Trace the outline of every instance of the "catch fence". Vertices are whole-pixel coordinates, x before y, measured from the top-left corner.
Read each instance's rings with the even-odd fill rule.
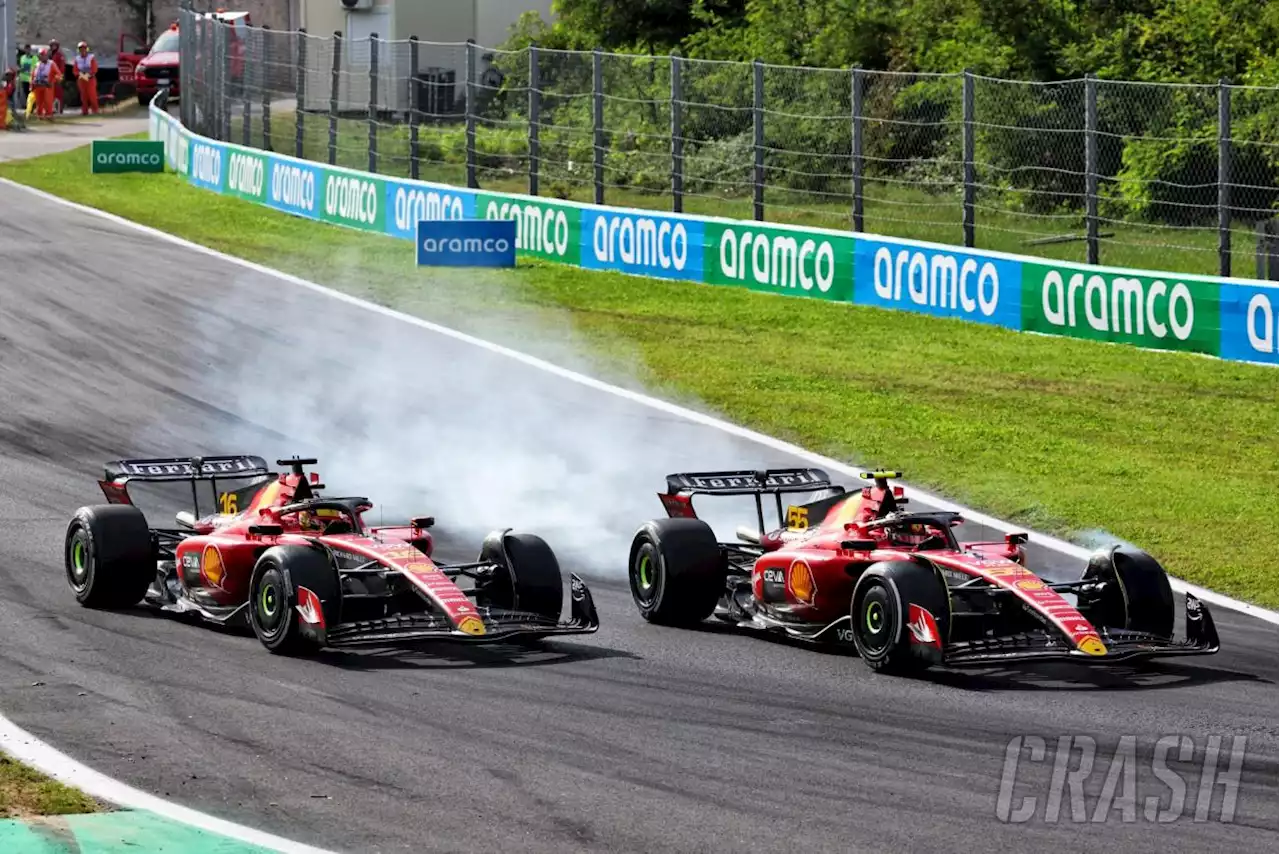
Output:
[[[811,68],[537,48],[508,51],[467,43],[345,38],[230,25],[184,10],[180,98],[183,123],[206,136],[341,166],[462,186],[633,207],[815,225],[1093,263],[1275,279],[1279,107],[1276,87],[1156,84],[1086,79],[1043,83],[995,79],[970,73],[932,74]]]

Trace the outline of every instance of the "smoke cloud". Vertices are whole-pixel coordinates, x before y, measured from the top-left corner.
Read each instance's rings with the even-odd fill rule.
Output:
[[[328,495],[363,495],[376,504],[368,519],[390,524],[414,515],[435,515],[442,536],[478,545],[486,531],[508,527],[543,535],[565,564],[590,575],[623,578],[630,541],[640,522],[665,515],[656,495],[669,472],[794,464],[761,447],[554,376],[476,347],[324,296],[248,274],[212,302],[192,308],[197,340],[186,343],[202,363],[196,380],[200,396],[233,414],[216,432],[217,445],[204,451],[255,453],[274,459],[294,454],[317,457]],[[643,387],[634,370],[620,369],[615,347],[604,362],[577,336],[566,317],[541,310],[509,312],[505,320],[473,314],[467,331],[558,364],[634,388]],[[723,538],[731,538],[736,524],[754,525],[754,505],[706,498],[696,506]]]

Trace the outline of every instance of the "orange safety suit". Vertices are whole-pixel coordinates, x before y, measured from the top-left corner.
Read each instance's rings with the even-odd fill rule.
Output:
[[[0,130],[7,129],[9,102],[13,96],[16,88],[14,79],[10,76],[5,76],[2,85],[0,85]]]
[[[55,63],[47,59],[43,59],[33,68],[31,85],[36,97],[36,112],[38,117],[45,118],[52,118],[54,111],[55,90],[61,83],[61,75]]]
[[[91,53],[77,54],[73,59],[80,97],[82,115],[87,115],[90,111],[95,114],[99,113],[98,87],[97,82],[98,66],[95,55]]]

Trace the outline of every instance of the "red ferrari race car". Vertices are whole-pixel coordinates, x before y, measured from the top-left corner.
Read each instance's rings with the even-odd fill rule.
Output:
[[[364,497],[322,497],[318,474],[304,471],[315,459],[279,460],[290,471],[273,475],[262,458],[251,456],[211,456],[190,458],[129,460],[108,463],[99,485],[109,504],[81,507],[70,521],[65,538],[65,573],[79,603],[90,608],[130,608],[142,602],[166,612],[195,615],[214,624],[250,626],[263,645],[274,653],[299,653],[330,647],[436,640],[478,643],[596,632],[599,622],[590,592],[577,574],[570,574],[570,620],[560,623],[563,583],[557,558],[540,537],[497,530],[484,539],[477,562],[449,565],[433,559],[432,517],[418,517],[399,527],[367,527],[363,515],[374,506]],[[127,490],[132,482],[178,483],[189,482],[193,510],[176,513],[176,528],[153,528]],[[202,486],[216,503],[213,514],[200,515]]]
[[[634,537],[629,560],[630,587],[641,616],[653,623],[690,626],[713,616],[727,623],[809,641],[851,645],[873,670],[902,673],[937,665],[960,666],[1048,660],[1112,662],[1152,656],[1211,654],[1219,650],[1218,636],[1207,606],[1188,593],[1185,604],[1187,639],[1173,639],[1174,599],[1166,573],[1156,560],[1136,548],[1116,546],[1092,555],[1078,581],[1052,582],[1026,568],[1025,534],[1012,533],[995,542],[959,542],[953,530],[965,520],[953,511],[908,512],[902,489],[889,484],[900,472],[862,473],[873,485],[850,491],[832,484],[826,472],[815,469],[670,474],[661,499],[669,518],[646,522]],[[738,528],[739,543],[718,542],[710,526],[695,514],[692,497],[701,494],[755,498],[757,529]],[[765,533],[763,500],[774,495],[779,527]],[[801,493],[813,500],[783,509],[783,495]]]

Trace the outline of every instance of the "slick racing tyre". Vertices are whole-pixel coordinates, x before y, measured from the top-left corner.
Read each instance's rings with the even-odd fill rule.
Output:
[[[1149,633],[1164,638],[1172,637],[1174,618],[1173,594],[1166,572],[1154,558],[1139,549],[1123,546],[1115,546],[1092,555],[1081,579],[1087,581],[1103,581],[1102,587],[1095,591],[1081,591],[1077,605],[1081,614],[1097,628],[1109,627]]]
[[[249,604],[250,622],[255,634],[266,649],[274,654],[295,655],[316,651],[322,645],[305,631],[298,610],[298,590],[303,587],[313,592],[321,601],[321,612],[326,628],[336,625],[340,618],[340,591],[338,574],[323,551],[307,546],[276,546],[265,551],[255,564],[250,583]]]
[[[873,671],[898,674],[918,673],[933,663],[941,663],[950,612],[946,589],[932,567],[905,561],[875,563],[863,572],[854,588],[850,610],[854,643],[862,659]],[[913,610],[919,620],[914,626],[910,624]]]
[[[559,621],[563,599],[563,582],[560,567],[553,551],[543,539],[533,534],[516,534],[508,532],[492,532],[481,546],[480,561],[495,563],[498,568],[492,577],[486,581],[477,600],[497,610],[510,610],[533,613],[552,621]]]
[[[647,522],[635,535],[630,553],[628,572],[631,592],[642,617],[652,623],[676,626],[696,625],[711,615],[725,590],[726,566],[720,546],[710,526],[698,519],[669,518]]]
[[[80,508],[69,523],[64,543],[64,557],[67,579],[78,601],[85,607],[107,609],[132,607],[142,600],[150,584],[156,578],[156,560],[150,532],[144,514],[136,507],[129,505],[98,505]]]

